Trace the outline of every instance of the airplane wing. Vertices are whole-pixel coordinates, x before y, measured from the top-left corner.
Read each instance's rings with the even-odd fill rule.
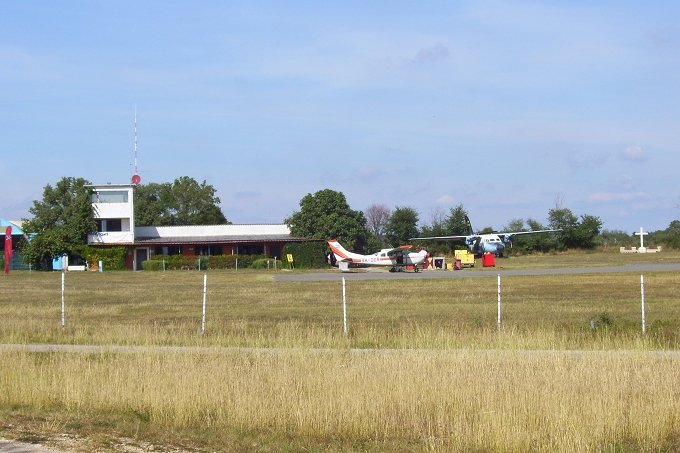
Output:
[[[539,233],[550,232],[554,232],[563,231],[560,229],[546,229],[544,230],[523,231],[517,232],[506,232],[494,233],[500,236],[507,236],[511,237],[516,235],[527,234]]]
[[[386,251],[387,255],[390,256],[394,255],[395,253],[400,252],[411,249],[412,247],[412,245],[401,245],[401,246],[394,248],[391,249]]]
[[[447,236],[427,237],[423,237],[411,238],[408,240],[450,240],[465,239],[470,236],[466,235],[455,235],[451,236]],[[470,235],[473,236],[478,236],[476,235]]]

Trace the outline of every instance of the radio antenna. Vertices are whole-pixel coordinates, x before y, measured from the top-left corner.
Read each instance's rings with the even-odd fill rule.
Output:
[[[136,185],[141,182],[141,178],[138,172],[138,149],[137,126],[137,108],[135,104],[134,117],[134,174],[132,175],[131,182]]]

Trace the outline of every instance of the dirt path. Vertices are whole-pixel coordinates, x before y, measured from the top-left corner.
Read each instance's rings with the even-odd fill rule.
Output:
[[[8,440],[6,439],[0,439],[0,453],[64,453],[64,450],[56,450],[45,447],[40,445]]]

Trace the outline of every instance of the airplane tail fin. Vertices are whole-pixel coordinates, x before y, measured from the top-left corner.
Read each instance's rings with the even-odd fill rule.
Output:
[[[474,233],[471,223],[468,216],[466,214],[465,219],[465,223],[468,230],[468,235],[473,235]]]
[[[340,261],[349,259],[350,252],[349,252],[341,246],[337,240],[333,239],[327,241],[327,243],[336,257]]]

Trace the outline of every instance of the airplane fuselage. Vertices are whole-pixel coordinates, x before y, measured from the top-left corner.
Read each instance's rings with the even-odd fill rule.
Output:
[[[472,236],[466,237],[465,242],[471,252],[477,254],[492,253],[497,256],[502,255],[506,245],[499,235],[495,234],[484,234],[477,236]]]
[[[406,252],[410,246],[404,246],[400,248],[392,249],[383,249],[376,253],[369,255],[363,255],[345,250],[336,240],[327,241],[335,257],[337,262],[342,262],[358,266],[377,266],[390,267],[394,270],[401,270],[407,266],[412,266],[417,271],[419,264],[420,266],[429,255],[427,251],[423,250],[416,252]]]
[[[426,253],[417,252],[405,253],[397,253],[390,255],[387,253],[392,249],[382,249],[381,251],[370,255],[351,254],[350,258],[353,264],[358,264],[384,266],[393,266],[398,265],[402,266],[411,265],[417,265],[422,264],[426,256]]]

